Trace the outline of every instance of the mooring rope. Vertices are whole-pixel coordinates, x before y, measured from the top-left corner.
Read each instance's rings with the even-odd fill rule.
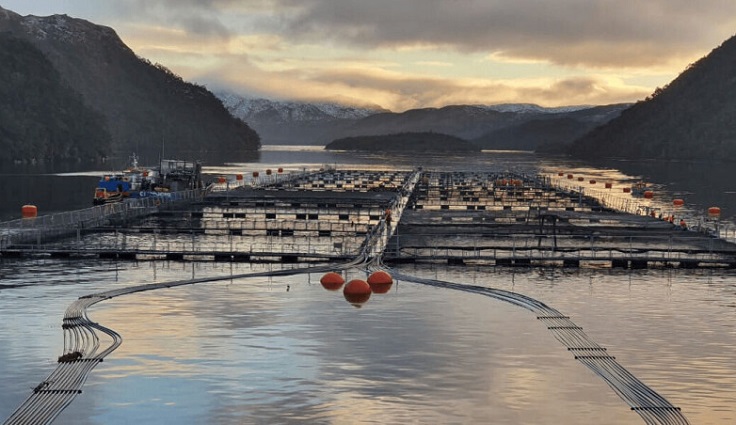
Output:
[[[86,309],[100,302],[126,295],[166,288],[244,278],[285,276],[309,273],[315,273],[364,267],[366,259],[363,255],[353,260],[342,264],[305,267],[264,272],[257,272],[139,285],[86,295],[79,298],[68,307],[64,315],[62,327],[64,334],[64,354],[59,357],[57,367],[49,376],[36,386],[28,397],[11,415],[3,424],[8,425],[38,425],[51,423],[73,400],[82,391],[82,387],[93,368],[122,344],[122,338],[116,331],[89,320]],[[107,335],[111,342],[102,349],[97,331]]]
[[[536,314],[537,320],[543,323],[553,335],[574,357],[606,382],[620,398],[624,400],[648,425],[685,425],[689,424],[679,407],[674,406],[662,396],[642,382],[617,362],[613,356],[606,349],[595,342],[577,325],[569,317],[539,301],[524,295],[500,289],[471,285],[459,284],[440,280],[420,278],[400,273],[382,266],[379,261],[371,264],[375,270],[377,266],[391,273],[395,279],[436,287],[474,293],[494,298],[526,309]]]

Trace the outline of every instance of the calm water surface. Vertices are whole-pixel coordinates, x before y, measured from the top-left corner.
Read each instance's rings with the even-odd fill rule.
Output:
[[[90,318],[121,333],[124,344],[91,372],[81,395],[57,418],[57,424],[117,424],[140,423],[215,424],[272,423],[623,424],[644,423],[605,383],[576,360],[529,311],[480,295],[400,282],[387,294],[375,295],[359,310],[346,302],[340,292],[330,292],[321,287],[318,273],[287,277],[237,279],[130,295],[99,304],[90,309]],[[721,270],[651,270],[635,271],[485,268],[413,265],[400,267],[401,273],[510,290],[531,296],[570,316],[591,338],[608,349],[622,365],[678,407],[693,424],[736,424],[736,272]],[[53,369],[64,345],[60,322],[65,310],[77,297],[94,292],[150,282],[268,270],[268,265],[156,262],[120,263],[98,260],[0,259],[0,421],[6,418]],[[430,167],[465,170],[484,167],[529,170],[539,167],[550,172],[557,169],[624,180],[642,177],[611,167],[589,167],[522,154],[486,154],[471,158],[357,156],[311,149],[275,148],[262,152],[259,160],[208,167],[211,174],[279,167],[296,170],[334,163],[370,167]],[[95,178],[78,171],[44,177],[59,184]],[[677,190],[672,181],[651,179],[670,200]],[[707,205],[727,198],[710,194],[693,203]],[[362,271],[351,270],[348,277],[366,277]],[[0,185],[8,183],[6,176],[0,176]]]
[[[90,311],[91,319],[119,331],[125,343],[91,373],[83,392],[55,422],[64,424],[187,423],[368,423],[625,424],[642,422],[604,383],[574,359],[529,312],[488,297],[398,281],[387,295],[374,294],[360,310],[347,303],[340,292],[328,292],[318,282],[320,275],[304,274],[290,277],[238,279],[127,296],[97,305]],[[533,296],[568,315],[631,372],[682,409],[693,424],[723,424],[736,422],[736,378],[731,371],[736,361],[736,276],[730,272],[656,270],[631,272],[602,270],[565,271],[558,269],[517,270],[423,265],[402,267],[402,273],[511,290]],[[152,262],[138,263],[84,262],[75,271],[69,262],[50,260],[3,261],[3,286],[0,290],[0,369],[4,378],[0,383],[0,417],[6,417],[53,368],[63,345],[60,321],[65,307],[80,295],[143,282],[248,272],[251,265]],[[353,269],[348,277],[366,277]]]

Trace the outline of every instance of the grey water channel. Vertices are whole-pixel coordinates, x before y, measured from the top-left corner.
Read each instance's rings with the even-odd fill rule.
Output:
[[[327,291],[320,283],[321,272],[287,276],[226,278],[247,273],[272,271],[295,265],[184,261],[121,261],[97,259],[0,258],[0,420],[6,419],[56,366],[65,344],[61,324],[66,308],[80,296],[148,283],[218,276],[225,280],[127,295],[95,305],[88,312],[90,319],[122,335],[123,344],[93,370],[76,400],[59,415],[54,424],[175,423],[179,424],[304,423],[371,423],[630,424],[644,421],[600,378],[576,359],[532,313],[509,303],[471,293],[399,280],[387,294],[375,294],[359,309],[347,302],[340,291]],[[451,266],[439,263],[394,265],[396,274],[504,290],[534,298],[567,315],[633,375],[675,405],[692,424],[736,423],[736,272],[728,269],[649,269],[488,267],[479,265]],[[359,169],[411,169],[418,166],[446,170],[495,169],[586,176],[580,184],[590,185],[590,179],[615,182],[616,188],[641,179],[650,182],[656,194],[650,205],[668,213],[674,197],[686,199],[687,205],[676,214],[694,217],[711,205],[722,207],[722,227],[729,228],[735,209],[727,182],[710,179],[701,192],[692,176],[644,174],[657,167],[642,167],[637,175],[615,163],[593,167],[524,153],[486,152],[472,158],[360,155],[301,147],[266,147],[256,160],[206,166],[212,177],[282,167],[289,172],[329,165]],[[0,176],[0,188],[12,181],[49,181],[56,188],[84,192],[91,203],[95,169],[58,173]],[[89,205],[67,206],[52,200],[45,209],[83,208]],[[347,278],[366,278],[365,269],[348,269]],[[13,215],[11,200],[4,200],[3,213]],[[29,194],[40,188],[30,186],[17,191]]]

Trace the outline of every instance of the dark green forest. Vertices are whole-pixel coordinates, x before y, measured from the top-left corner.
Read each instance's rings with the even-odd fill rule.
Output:
[[[620,116],[575,141],[569,149],[570,154],[583,158],[613,157],[667,159],[707,159],[736,160],[736,70],[736,38],[731,38],[702,59],[691,65],[666,87],[658,88],[651,96],[622,112]]]
[[[70,159],[81,160],[95,160],[105,155],[111,144],[111,136],[107,130],[103,116],[85,105],[80,95],[63,84],[60,75],[46,57],[31,44],[6,33],[0,32],[0,108],[0,161],[19,160],[49,161]]]

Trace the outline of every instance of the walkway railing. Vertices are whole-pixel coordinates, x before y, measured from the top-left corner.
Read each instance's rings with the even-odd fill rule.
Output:
[[[32,243],[39,244],[45,240],[75,233],[79,229],[95,227],[103,225],[114,219],[124,219],[136,217],[153,213],[162,205],[183,201],[200,200],[204,197],[208,189],[193,190],[167,193],[159,197],[128,199],[123,202],[107,204],[79,210],[51,214],[30,218],[26,218],[0,223],[0,249],[5,249],[15,244]]]

